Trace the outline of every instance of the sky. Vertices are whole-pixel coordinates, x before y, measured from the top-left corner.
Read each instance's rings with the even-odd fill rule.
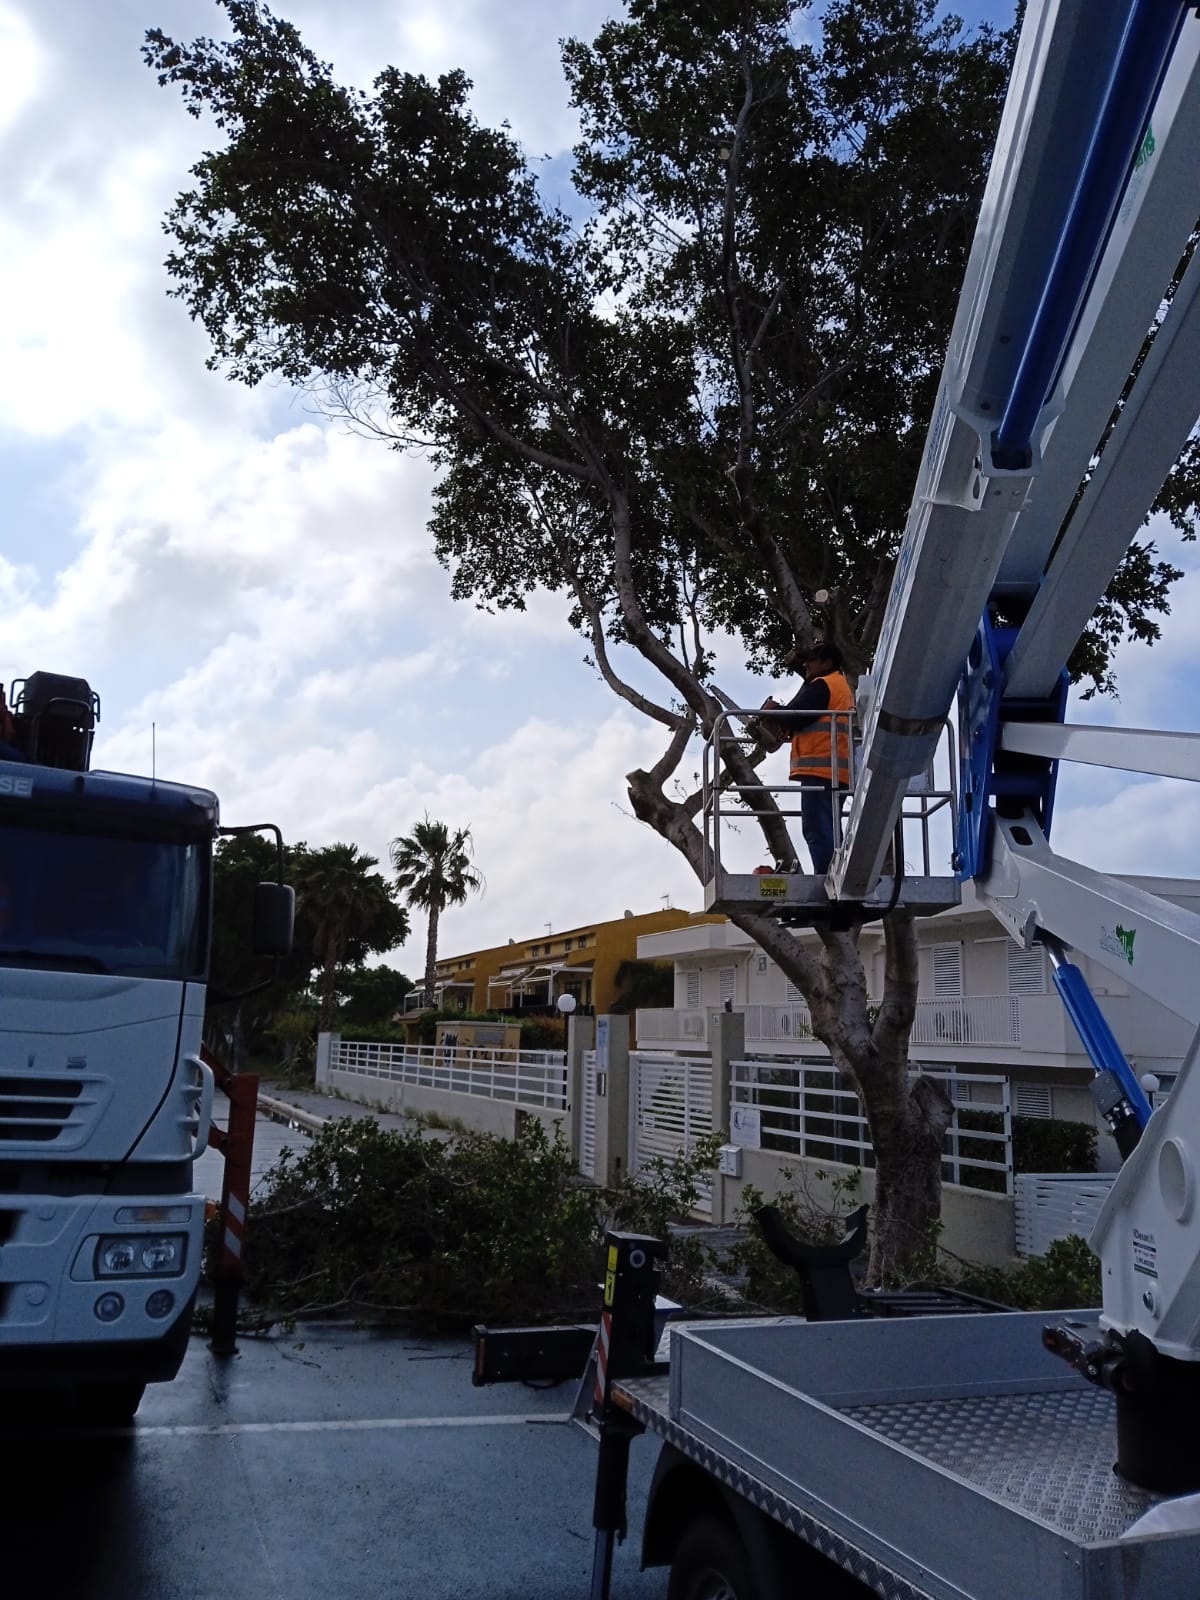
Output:
[[[552,599],[536,599],[523,615],[491,616],[449,599],[449,578],[429,553],[430,466],[326,422],[303,396],[274,384],[249,391],[205,370],[206,339],[167,292],[161,219],[207,139],[172,91],[160,90],[138,54],[147,27],[181,38],[222,32],[223,17],[211,0],[0,0],[0,593],[7,619],[0,674],[6,682],[40,668],[87,677],[103,701],[94,765],[158,776],[216,789],[226,823],[271,821],[313,846],[348,840],[386,864],[388,842],[426,814],[472,830],[485,896],[443,916],[440,948],[446,955],[669,904],[699,910],[700,888],[672,849],[629,815],[622,774],[661,753],[660,733],[611,698]],[[474,108],[486,122],[508,121],[529,152],[564,164],[576,131],[558,67],[557,39],[591,35],[614,7],[603,0],[529,0],[501,9],[479,0],[276,0],[340,77],[365,84],[384,63],[433,74],[460,65],[475,82]],[[1200,873],[1200,815],[1189,786],[1082,771],[1062,782],[1055,846],[1109,871]],[[1186,726],[1200,668],[1200,556],[1191,545],[1178,552],[1187,572],[1158,648],[1126,647],[1118,658],[1121,701],[1081,707],[1081,717],[1136,726]],[[742,704],[757,704],[767,690],[726,650],[718,680]],[[415,975],[423,965],[423,923],[417,917],[409,944],[388,958]],[[954,6],[968,20],[1008,21],[1004,0]]]

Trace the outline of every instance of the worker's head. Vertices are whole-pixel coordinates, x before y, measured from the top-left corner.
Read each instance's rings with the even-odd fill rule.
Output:
[[[797,652],[795,658],[804,678],[809,679],[826,676],[833,671],[840,670],[843,664],[842,654],[837,645],[829,641],[815,640],[811,646]]]

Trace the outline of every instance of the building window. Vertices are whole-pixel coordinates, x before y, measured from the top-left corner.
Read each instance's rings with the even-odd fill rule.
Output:
[[[1016,1115],[1050,1120],[1052,1116],[1052,1105],[1051,1090],[1048,1085],[1027,1083],[1015,1083],[1014,1088],[1014,1098],[1013,1109]]]
[[[1007,943],[1007,965],[1009,993],[1016,996],[1044,994],[1046,990],[1046,980],[1043,948],[1039,944],[1027,951],[1010,939]]]
[[[727,1001],[732,1002],[735,996],[736,971],[735,967],[726,967],[719,970],[719,1000],[722,1005]]]
[[[689,1009],[699,1008],[701,1001],[701,975],[699,970],[690,970],[685,973],[685,1006]]]
[[[757,972],[760,976],[767,973],[769,963],[769,959],[765,954],[761,954],[756,957],[755,967]]]
[[[797,1004],[803,1002],[803,995],[796,985],[789,979],[786,980],[785,995],[787,1003]]]
[[[963,949],[960,942],[933,945],[932,950],[933,980],[933,998],[961,997],[963,993]]]

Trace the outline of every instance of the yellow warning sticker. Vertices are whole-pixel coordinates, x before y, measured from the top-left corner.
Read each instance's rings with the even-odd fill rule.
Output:
[[[604,1291],[604,1305],[610,1307],[613,1303],[615,1292],[616,1271],[618,1262],[618,1248],[614,1245],[610,1245],[608,1253],[607,1268]]]
[[[779,899],[786,898],[788,885],[786,876],[760,875],[758,880],[760,898]]]

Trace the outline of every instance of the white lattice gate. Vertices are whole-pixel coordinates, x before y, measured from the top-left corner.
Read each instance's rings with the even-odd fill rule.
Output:
[[[690,1150],[699,1139],[712,1133],[712,1066],[710,1058],[694,1058],[651,1052],[630,1052],[630,1172],[635,1177],[645,1172],[654,1157],[670,1157]],[[712,1207],[710,1188],[703,1187],[696,1210],[710,1216]]]
[[[581,1092],[582,1096],[579,1162],[580,1171],[587,1178],[596,1180],[596,1052],[592,1050],[583,1054]]]

